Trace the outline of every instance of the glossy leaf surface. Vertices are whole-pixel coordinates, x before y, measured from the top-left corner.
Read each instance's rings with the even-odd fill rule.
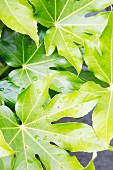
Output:
[[[29,35],[36,43],[38,45],[37,27],[37,24],[34,18],[33,17],[33,11],[31,7],[26,0],[8,0],[0,0],[0,20],[2,20],[2,22],[13,30],[14,30],[21,33]]]
[[[88,44],[89,42],[87,41],[85,45],[85,59],[91,71],[92,70],[94,72],[95,76],[99,78],[101,80],[109,84],[109,87],[105,88],[101,88],[101,86],[97,91],[97,92],[101,97],[93,115],[93,125],[98,136],[109,144],[109,143],[113,136],[113,118],[112,120],[113,114],[113,70],[113,12],[111,12],[111,15],[110,15],[108,24],[105,29],[101,37],[100,36],[99,46],[98,48],[93,45],[93,43]]]
[[[20,88],[16,86],[12,83],[6,80],[2,81],[0,81],[0,94],[1,100],[5,101],[6,103],[9,102],[13,104],[15,104],[17,97],[21,90]]]
[[[30,2],[34,5],[36,10],[34,15],[36,19],[38,22],[46,27],[51,28],[46,32],[45,39],[46,52],[48,56],[49,55],[52,54],[55,49],[55,47],[57,47],[59,54],[63,56],[77,69],[78,73],[80,72],[82,65],[82,56],[76,43],[80,44],[84,44],[82,38],[84,38],[87,32],[92,33],[92,34],[96,32],[97,35],[101,29],[102,30],[105,25],[107,17],[108,14],[102,15],[104,14],[100,14],[96,16],[87,18],[84,16],[88,13],[95,12],[96,10],[98,11],[105,7],[105,6],[110,5],[111,1],[104,1],[98,2],[98,0],[94,1],[95,0],[82,0],[78,1],[74,0],[63,0],[65,1],[59,0],[49,0],[51,1],[43,0],[30,0]]]
[[[57,55],[59,54],[55,53],[50,56],[46,57],[46,56],[44,53],[45,49],[43,44],[40,44],[38,48],[36,46],[34,42],[32,42],[28,36],[25,36],[7,29],[6,30],[2,36],[2,38],[0,41],[0,53],[8,65],[19,68],[14,70],[13,70],[9,75],[11,81],[15,83],[16,85],[21,87],[25,87],[31,83],[32,82],[47,76],[48,74],[52,73],[56,72],[50,68],[55,67],[53,68],[61,67],[65,67],[69,65],[65,58],[59,56]]]
[[[8,145],[5,140],[3,135],[1,131],[0,132],[0,158],[3,157],[11,155],[15,153]]]
[[[92,95],[89,96],[91,88],[95,85],[92,83],[87,83],[81,87],[80,91],[76,91],[69,94],[62,94],[56,95],[47,105],[46,102],[49,96],[48,95],[48,91],[49,85],[52,80],[50,76],[48,79],[41,80],[34,83],[27,87],[19,96],[16,105],[16,114],[20,119],[23,125],[18,125],[14,115],[10,109],[4,106],[0,106],[0,126],[5,138],[7,142],[14,150],[18,151],[16,157],[16,161],[14,166],[14,170],[22,167],[26,169],[36,168],[41,169],[40,163],[35,157],[36,153],[47,169],[67,169],[78,170],[83,168],[75,157],[71,157],[65,150],[74,151],[84,151],[91,152],[105,149],[104,143],[101,142],[96,136],[94,131],[92,127],[88,125],[80,123],[66,123],[54,124],[52,123],[63,117],[64,115],[67,116],[79,117],[84,115],[84,109],[87,113],[95,106],[97,102],[98,96],[94,95],[92,100]],[[89,94],[86,93],[86,89],[89,89]],[[82,99],[80,97],[82,93]],[[86,106],[89,105],[89,107]]]

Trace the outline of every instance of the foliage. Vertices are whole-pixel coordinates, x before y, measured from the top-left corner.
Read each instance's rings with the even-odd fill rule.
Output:
[[[113,137],[113,109],[112,107],[113,101],[113,15],[112,8],[113,0],[53,0],[0,0],[0,80],[0,170],[32,170],[55,170],[59,169],[72,170],[95,170],[94,161],[99,151],[108,150],[113,150],[112,146],[110,146],[110,142]],[[75,156],[71,156],[71,152],[86,152],[93,153],[92,158],[86,167],[82,165]],[[78,122],[78,119],[88,114],[90,112],[92,112],[92,126],[82,122]],[[111,10],[108,12],[104,9],[110,6]],[[74,122],[69,121],[70,117],[74,119]]]

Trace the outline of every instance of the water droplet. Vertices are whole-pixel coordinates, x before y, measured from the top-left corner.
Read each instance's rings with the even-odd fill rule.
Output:
[[[32,164],[34,162],[32,161],[27,159],[28,163]]]
[[[5,88],[0,88],[0,91],[3,91],[4,89]]]
[[[34,138],[36,141],[38,140],[39,136],[37,135],[35,135]]]
[[[59,139],[58,138],[58,142],[61,142],[63,140]]]
[[[19,86],[23,86],[23,83],[19,82]]]
[[[48,116],[46,116],[46,120],[50,120],[50,117]]]
[[[65,103],[67,100],[68,102],[68,98],[64,98]]]
[[[37,124],[40,122],[36,121],[36,125]]]
[[[17,7],[13,9],[18,10],[20,9]]]
[[[58,154],[58,156],[61,156],[63,154]]]
[[[63,103],[63,100],[60,100],[59,103]]]
[[[47,140],[47,136],[44,136],[43,140]]]
[[[80,135],[83,133],[80,131],[77,133]]]
[[[62,90],[65,88],[63,87],[58,88],[61,90]]]
[[[40,94],[41,92],[41,90],[39,89],[37,89],[37,93]]]
[[[88,143],[87,146],[91,146],[91,143]]]
[[[38,78],[37,76],[33,76],[32,78],[35,82],[36,80],[37,82]]]
[[[57,136],[57,134],[54,134],[54,136]]]
[[[80,139],[82,143],[82,138],[80,138]]]

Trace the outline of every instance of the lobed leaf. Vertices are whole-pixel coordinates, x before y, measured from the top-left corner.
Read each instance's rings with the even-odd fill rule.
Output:
[[[0,0],[0,20],[7,26],[14,30],[23,34],[26,34],[29,35],[36,43],[38,47],[38,43],[37,28],[37,24],[34,18],[33,17],[33,11],[31,7],[27,1],[28,0]]]
[[[85,60],[89,67],[91,71],[93,71],[96,77],[105,82],[109,85],[107,86],[109,87],[105,88],[100,87],[97,91],[96,93],[98,93],[101,97],[94,112],[93,117],[93,125],[96,132],[98,136],[102,139],[107,142],[108,145],[113,136],[113,118],[112,120],[113,114],[113,110],[112,106],[113,102],[113,21],[112,23],[113,17],[113,12],[111,12],[109,19],[108,25],[106,27],[103,33],[100,38],[98,48],[92,43],[89,44],[88,40],[87,42],[86,40],[85,47]]]
[[[92,83],[88,83],[84,84],[78,92],[76,91],[69,94],[55,96],[48,104],[46,102],[49,96],[48,91],[49,86],[52,80],[52,76],[47,78],[33,83],[24,90],[19,96],[17,100],[16,107],[16,113],[23,124],[19,125],[16,120],[14,115],[10,109],[5,106],[0,106],[0,127],[4,134],[4,136],[7,142],[13,149],[17,151],[14,167],[14,169],[21,169],[19,168],[28,169],[41,169],[40,163],[35,156],[37,153],[41,161],[44,165],[46,169],[65,169],[78,170],[82,170],[83,168],[75,157],[71,157],[66,151],[85,151],[90,152],[102,150],[106,148],[104,143],[99,140],[96,135],[92,127],[88,125],[80,123],[66,123],[52,124],[56,121],[64,116],[68,116],[79,117],[85,114],[83,111],[88,112],[96,105],[98,98],[97,94],[92,97],[91,90],[95,85]],[[78,111],[80,108],[82,112]],[[86,93],[86,88],[88,90]]]
[[[57,47],[59,54],[63,56],[77,69],[77,70],[79,74],[82,67],[82,56],[78,47],[76,44],[83,44],[83,40],[86,35],[87,37],[87,33],[93,34],[95,33],[100,35],[102,31],[105,26],[108,15],[107,13],[105,14],[100,14],[93,17],[86,17],[86,14],[97,11],[97,13],[103,8],[104,8],[110,5],[113,1],[109,0],[108,1],[104,1],[102,0],[98,2],[98,0],[79,0],[81,1],[73,0],[63,0],[65,1],[59,0],[49,0],[51,1],[44,0],[40,0],[38,1],[34,0],[30,0],[30,2],[34,5],[35,9],[35,11],[34,15],[36,20],[42,25],[48,28],[49,28],[45,36],[45,41],[46,51],[47,55],[48,55],[52,54],[55,49],[55,47]]]
[[[66,59],[57,55],[59,54],[55,53],[50,56],[46,57],[47,56],[43,53],[45,52],[44,45],[42,44],[41,43],[37,49],[37,47],[34,42],[32,42],[28,36],[25,36],[7,29],[4,32],[0,41],[0,53],[7,63],[9,65],[18,69],[13,70],[9,75],[10,80],[18,86],[22,87],[26,87],[27,86],[32,82],[45,77],[49,74],[53,74],[55,71],[50,68],[55,67],[55,68],[59,67],[65,67],[69,66],[68,62],[65,60]]]

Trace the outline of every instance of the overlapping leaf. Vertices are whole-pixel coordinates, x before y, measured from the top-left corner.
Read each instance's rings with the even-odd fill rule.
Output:
[[[3,23],[12,29],[18,32],[29,35],[36,43],[38,45],[37,27],[37,24],[33,17],[33,11],[31,7],[26,0],[0,0],[0,21],[1,19]]]
[[[101,31],[105,25],[108,14],[100,14],[96,16],[88,18],[84,16],[88,13],[93,12],[101,10],[112,3],[113,3],[113,0],[104,1],[102,0],[98,2],[98,0],[79,0],[81,1],[73,0],[63,0],[65,1],[59,0],[38,0],[40,1],[34,0],[30,0],[30,2],[34,5],[36,10],[34,15],[36,19],[38,22],[46,27],[50,28],[47,32],[45,36],[45,41],[46,51],[47,55],[50,55],[55,49],[55,47],[57,47],[59,54],[66,57],[67,60],[77,69],[78,73],[80,72],[82,65],[82,57],[80,52],[78,46],[75,45],[75,42],[81,44],[83,43],[82,37],[83,38],[85,34],[83,33],[92,33],[96,32],[96,35],[100,31],[101,33]]]
[[[0,167],[2,170],[6,170],[11,169],[13,168],[14,160],[14,155],[10,156],[4,157],[0,159]]]
[[[59,71],[54,78],[50,86],[50,88],[58,92],[64,93],[68,93],[73,91],[75,90],[79,90],[82,85],[83,85],[84,81],[83,81],[74,74],[68,71]]]
[[[18,86],[25,87],[31,83],[32,81],[36,81],[38,79],[45,77],[50,73],[54,73],[54,70],[51,70],[51,67],[65,67],[69,65],[65,58],[64,58],[57,55],[59,54],[55,53],[50,56],[46,57],[45,53],[44,55],[45,50],[43,44],[42,44],[37,48],[34,42],[30,42],[30,38],[27,36],[22,35],[18,33],[6,29],[6,30],[2,36],[2,38],[0,41],[0,53],[7,63],[8,65],[19,68],[14,70],[9,74],[10,79]]]
[[[0,127],[4,134],[4,136],[7,142],[14,150],[18,151],[16,157],[15,163],[13,169],[41,169],[41,165],[39,161],[35,157],[36,154],[38,154],[46,169],[56,170],[57,169],[65,169],[78,170],[83,168],[75,157],[71,157],[65,150],[72,151],[85,151],[90,152],[97,151],[105,149],[104,143],[101,142],[96,136],[94,131],[92,127],[85,124],[79,123],[67,123],[51,124],[64,116],[80,117],[86,114],[96,105],[98,97],[97,95],[91,95],[91,89],[95,86],[94,83],[87,83],[83,85],[79,91],[75,91],[69,94],[60,94],[56,96],[47,104],[46,103],[48,96],[48,91],[49,85],[52,79],[51,77],[46,78],[46,79],[35,82],[29,86],[19,95],[16,105],[16,114],[20,119],[23,125],[18,125],[16,121],[15,117],[11,110],[4,106],[0,106]]]
[[[5,157],[11,155],[15,153],[8,145],[5,140],[3,135],[1,131],[0,132],[0,158],[3,157]]]
[[[97,105],[97,106],[93,115],[93,123],[95,130],[99,137],[105,141],[109,144],[109,143],[113,136],[113,12],[111,12],[111,13],[108,24],[105,29],[101,37],[100,38],[99,46],[98,48],[92,43],[87,42],[85,45],[85,59],[91,71],[92,70],[94,72],[95,76],[99,78],[101,80],[109,84],[109,86],[108,88],[104,88],[100,87],[97,91],[97,93],[102,97]]]
[[[2,30],[4,26],[4,25],[0,20],[0,38],[1,36]]]
[[[2,81],[0,81],[0,99],[3,103],[4,102],[11,104],[15,104],[17,97],[21,90],[20,88],[16,86],[12,83],[6,80]]]

